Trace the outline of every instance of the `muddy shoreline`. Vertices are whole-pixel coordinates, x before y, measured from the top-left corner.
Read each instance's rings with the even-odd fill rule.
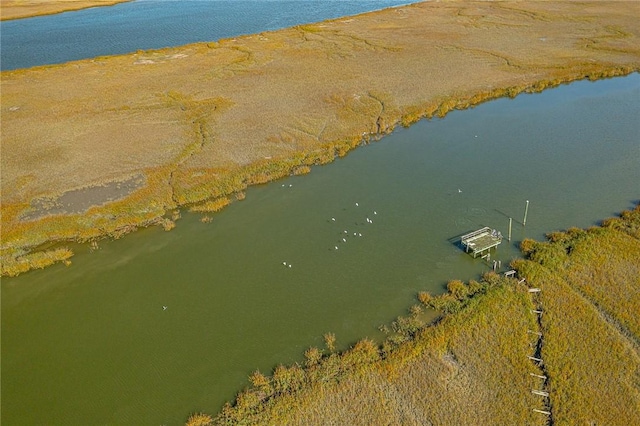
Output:
[[[17,259],[26,259],[30,249],[49,241],[84,241],[122,234],[155,223],[171,229],[167,216],[176,208],[230,197],[250,186],[309,171],[310,166],[324,164],[367,141],[426,117],[443,116],[452,109],[463,109],[491,99],[537,91],[584,78],[595,79],[627,74],[640,70],[639,28],[640,6],[629,2],[593,2],[586,5],[571,2],[499,3],[423,3],[245,37],[111,57],[105,57],[2,73],[2,230],[3,267]],[[38,199],[54,200],[109,186],[137,175],[145,184],[110,200],[96,199],[78,211],[38,212]],[[36,215],[37,220],[24,220],[25,215]]]

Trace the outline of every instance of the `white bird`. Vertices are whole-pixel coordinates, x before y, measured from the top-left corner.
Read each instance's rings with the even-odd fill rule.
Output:
[[[356,236],[358,234],[354,232],[354,234],[352,235]]]
[[[338,250],[338,246],[335,246],[335,250]]]
[[[289,187],[292,187],[292,184],[289,184]]]
[[[360,233],[357,234],[359,235],[357,236],[362,237],[362,234]]]
[[[377,212],[375,211],[372,213],[375,215],[377,215]]]
[[[169,307],[163,305],[163,310],[165,310]]]
[[[282,263],[285,267],[287,264],[286,262],[282,262]]]
[[[458,193],[462,193],[462,190],[460,189],[458,189]]]
[[[349,232],[346,230],[344,230],[344,233],[346,234]]]
[[[359,205],[356,201],[355,206],[359,206]]]
[[[293,266],[290,264],[287,266],[290,268]]]
[[[346,239],[344,238],[341,240],[344,242],[346,242]]]
[[[333,221],[335,221],[335,218],[333,217],[330,219]]]

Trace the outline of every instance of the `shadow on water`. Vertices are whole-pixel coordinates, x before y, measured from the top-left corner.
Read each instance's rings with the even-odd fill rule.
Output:
[[[172,232],[150,228],[116,241],[102,242],[94,253],[81,248],[71,267],[58,266],[2,281],[2,424],[180,424],[190,411],[215,411],[245,385],[248,374],[257,369],[268,373],[276,364],[300,361],[303,351],[311,345],[322,346],[322,333],[334,332],[342,348],[363,337],[380,338],[377,327],[406,312],[419,291],[442,292],[448,279],[471,279],[490,269],[487,263],[467,255],[455,240],[462,234],[487,225],[507,235],[508,217],[513,217],[512,242],[504,241],[491,256],[507,268],[523,238],[543,239],[544,233],[573,226],[586,227],[633,205],[640,188],[640,128],[640,75],[597,82],[580,82],[539,94],[495,101],[468,111],[453,112],[443,120],[423,121],[304,175],[249,189],[245,200],[231,204],[205,225],[197,215],[186,213]],[[519,223],[527,200],[531,200],[526,227]]]

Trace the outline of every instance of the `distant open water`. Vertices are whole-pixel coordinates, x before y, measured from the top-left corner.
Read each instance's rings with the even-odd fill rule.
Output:
[[[0,70],[8,70],[59,63],[100,56],[130,53],[139,50],[155,49],[205,41],[211,41],[284,28],[297,25],[342,17],[409,3],[404,0],[191,0],[139,0],[107,7],[99,7],[53,15],[1,22],[0,27]]]

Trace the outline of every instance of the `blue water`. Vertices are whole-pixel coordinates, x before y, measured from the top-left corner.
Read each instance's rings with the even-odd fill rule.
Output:
[[[410,3],[405,0],[172,0],[139,0],[108,7],[100,7],[59,14],[4,22],[0,23],[1,39],[0,69],[8,70],[60,63],[99,56],[121,54],[142,50],[153,49],[205,41],[210,41],[273,30],[355,14]]]

